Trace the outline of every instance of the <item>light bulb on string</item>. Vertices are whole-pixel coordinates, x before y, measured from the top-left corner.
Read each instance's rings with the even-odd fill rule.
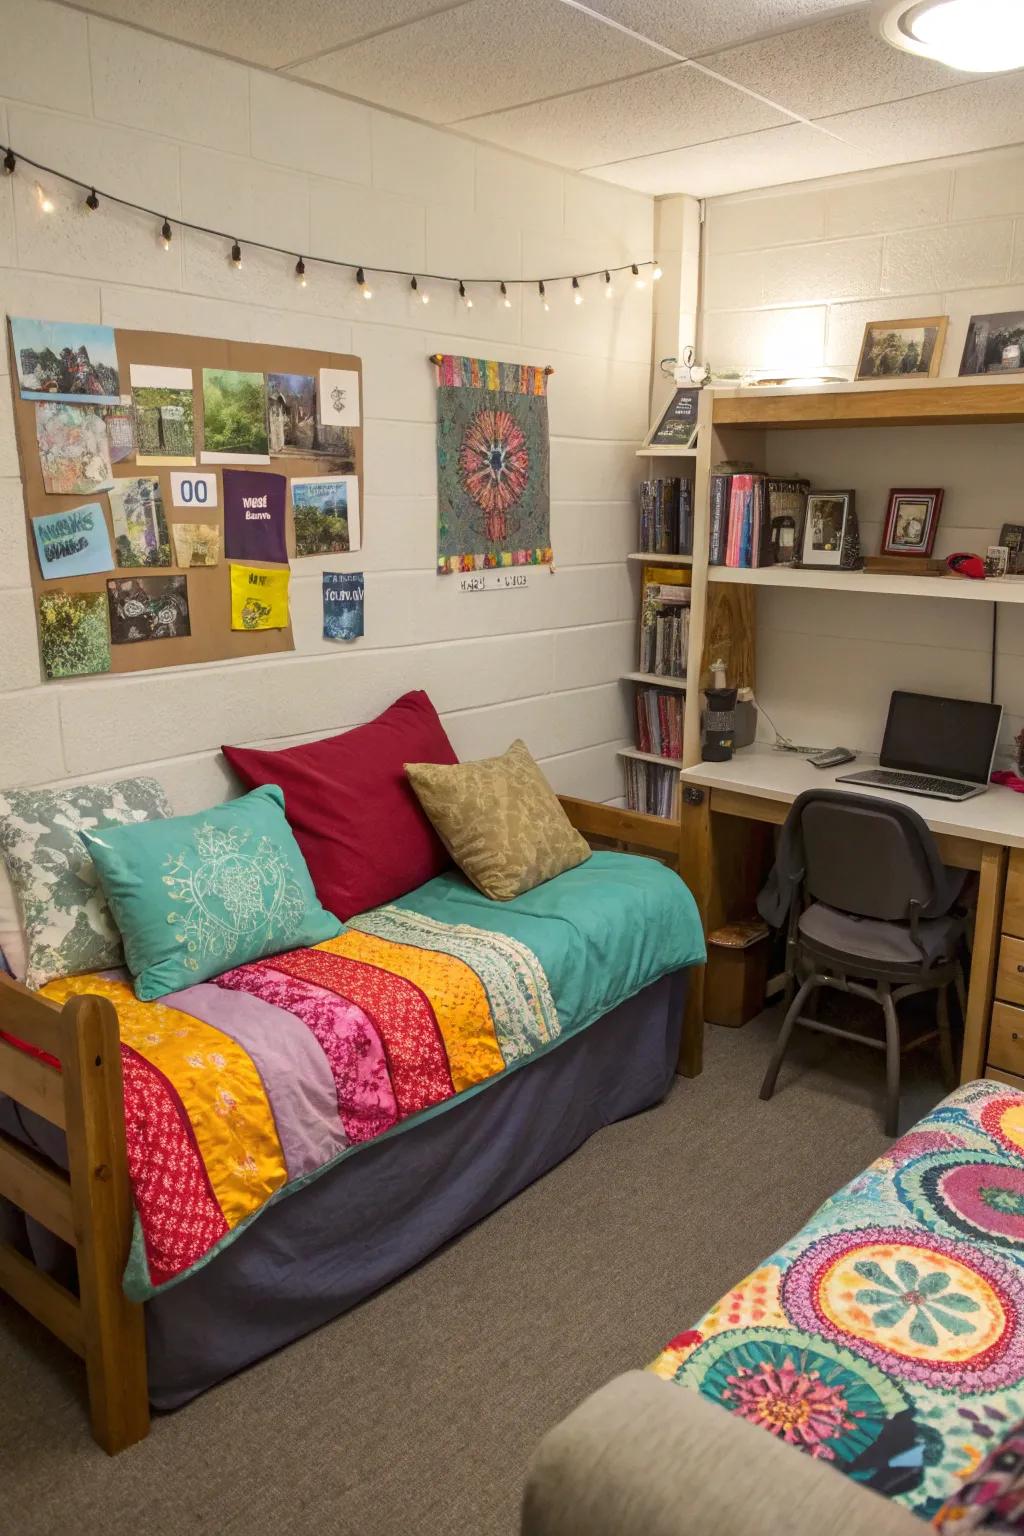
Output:
[[[55,205],[52,199],[42,186],[37,184],[36,191],[40,209],[43,213],[48,214],[54,211]]]
[[[646,286],[644,278],[640,274],[637,263],[632,263],[631,269],[634,279],[634,285],[637,290],[642,290]]]
[[[605,290],[604,288],[605,299],[610,301],[613,297],[613,288],[611,274],[607,269],[604,274]]]
[[[91,211],[96,211],[99,206],[99,199],[93,187],[85,200],[86,207]]]
[[[546,297],[546,290],[544,280],[538,281],[538,292],[545,311],[550,311],[550,305]]]
[[[162,224],[160,235],[162,246],[165,251],[170,251],[172,242],[172,229],[169,220],[165,217]]]
[[[500,284],[500,292],[502,297],[503,305],[506,309],[512,308],[512,302],[508,294],[506,283],[503,280]]]
[[[572,284],[574,304],[578,307],[582,305],[584,301],[584,297],[581,290],[578,277],[574,276],[572,279]]]
[[[242,251],[239,243],[236,239],[231,246],[230,261],[236,270],[241,270],[242,266]]]
[[[425,291],[420,291],[417,276],[413,275],[410,282],[410,289],[414,297],[419,297],[421,303],[425,305],[429,303],[430,299],[429,293]]]
[[[371,289],[366,280],[364,269],[360,266],[357,270],[356,277],[356,281],[362,293],[363,298],[368,301],[372,299],[373,294]]]
[[[458,288],[459,295],[467,309],[473,308],[473,299],[467,292],[464,282],[460,278]]]
[[[656,259],[651,274],[652,280],[657,281],[661,279],[663,275],[663,270],[659,262]]]
[[[300,255],[296,261],[295,272],[296,278],[299,286],[304,288],[307,286],[306,269],[304,260]]]
[[[4,172],[8,175],[13,175],[16,168],[16,158],[13,151],[8,147],[3,159],[3,166]]]

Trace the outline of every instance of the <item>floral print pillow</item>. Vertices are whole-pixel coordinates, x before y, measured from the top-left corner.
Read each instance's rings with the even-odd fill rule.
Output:
[[[161,785],[151,778],[132,778],[111,783],[0,792],[0,853],[5,863],[20,907],[25,933],[27,954],[26,985],[35,989],[56,978],[122,965],[124,959],[121,938],[97,879],[96,869],[79,833],[99,828],[169,817],[172,813]]]

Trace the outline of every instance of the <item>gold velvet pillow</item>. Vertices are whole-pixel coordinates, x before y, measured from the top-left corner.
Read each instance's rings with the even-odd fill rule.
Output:
[[[507,901],[586,861],[592,850],[569,821],[558,800],[522,740],[516,740],[503,756],[458,764],[405,764],[406,772],[422,807],[453,859],[472,882],[490,899]]]

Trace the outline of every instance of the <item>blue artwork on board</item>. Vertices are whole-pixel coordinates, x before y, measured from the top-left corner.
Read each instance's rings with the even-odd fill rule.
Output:
[[[364,573],[337,573],[323,572],[323,639],[335,641],[351,641],[364,635]]]
[[[10,317],[12,344],[21,398],[98,405],[119,405],[120,385],[114,334],[112,327],[87,323],[52,322],[30,318]]]
[[[105,572],[114,569],[113,554],[103,508],[99,502],[90,502],[68,510],[34,517],[32,525],[42,577],[48,580]]]

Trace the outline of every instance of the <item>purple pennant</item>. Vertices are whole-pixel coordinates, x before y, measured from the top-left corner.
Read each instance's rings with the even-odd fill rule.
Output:
[[[285,524],[285,477],[275,473],[225,468],[223,474],[225,557],[230,560],[237,560],[287,563]]]

